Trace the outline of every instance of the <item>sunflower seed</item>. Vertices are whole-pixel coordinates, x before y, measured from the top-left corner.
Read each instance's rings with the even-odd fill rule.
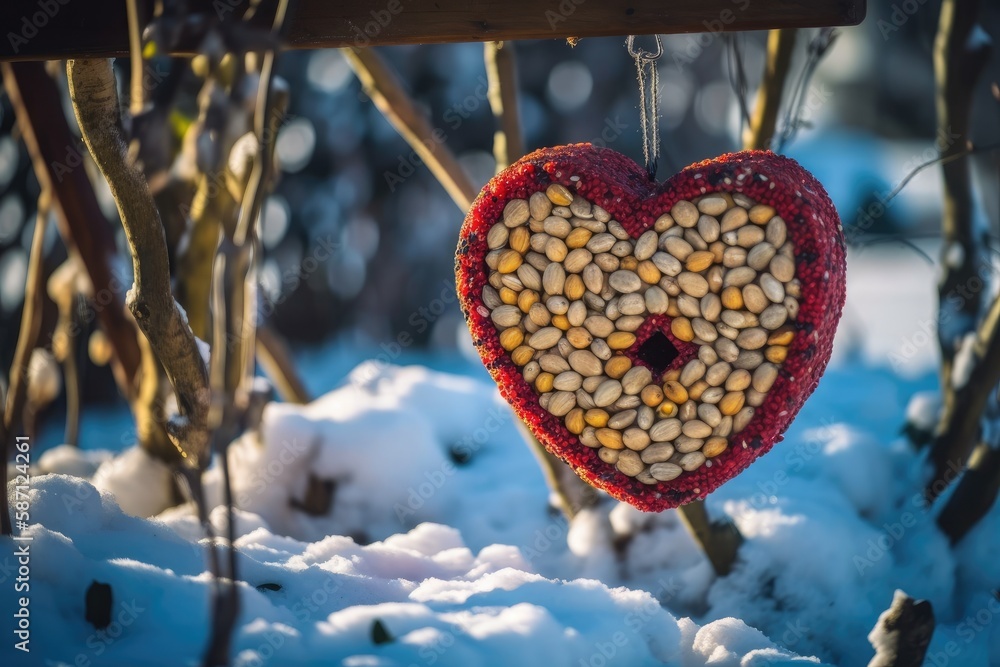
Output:
[[[746,262],[748,266],[759,272],[767,268],[771,260],[776,255],[776,247],[765,241],[752,247],[748,253]]]
[[[547,408],[549,412],[556,416],[564,416],[571,410],[576,407],[576,402],[575,395],[568,391],[558,391],[553,393]]]
[[[610,379],[603,382],[597,389],[594,394],[595,404],[599,407],[605,407],[614,403],[622,395],[622,384],[616,380]]]
[[[575,197],[569,206],[570,210],[575,217],[586,219],[593,218],[592,206],[590,202],[580,197]]]
[[[656,252],[658,241],[658,234],[653,230],[646,230],[639,238],[636,242],[633,253],[637,260],[642,261],[650,258]]]
[[[789,258],[784,255],[778,254],[771,261],[769,266],[771,274],[776,278],[782,282],[787,283],[794,277],[795,269],[794,262]]]
[[[586,266],[590,265],[592,258],[591,252],[583,248],[578,248],[569,252],[563,263],[564,271],[575,274],[581,272]]]
[[[613,353],[606,340],[597,337],[591,345],[590,349],[599,359],[606,360],[610,359]]]
[[[522,225],[528,221],[530,214],[528,202],[522,199],[516,199],[509,202],[504,206],[503,219],[505,225],[510,228],[516,227]]]
[[[651,465],[648,472],[656,479],[664,482],[673,480],[685,470],[678,465],[668,462],[658,462]]]
[[[735,231],[736,241],[736,245],[749,249],[764,241],[765,235],[763,228],[752,225],[746,225]]]
[[[647,430],[651,427],[655,418],[655,414],[652,407],[645,405],[638,407],[636,424],[640,428]]]
[[[710,322],[714,322],[718,320],[721,314],[722,308],[722,303],[718,294],[710,293],[702,297],[699,306],[702,317]]]
[[[700,419],[713,428],[717,427],[721,422],[723,415],[719,408],[712,404],[707,403],[703,403],[698,406],[698,415]]]
[[[554,204],[558,206],[568,206],[573,200],[573,196],[567,188],[557,183],[552,183],[546,190],[546,194],[549,200]]]
[[[702,318],[696,317],[691,320],[692,329],[697,339],[704,343],[711,343],[715,341],[718,336],[717,329],[713,324]]]
[[[723,417],[718,426],[713,429],[713,436],[718,436],[727,437],[733,432],[733,416],[724,416]]]
[[[755,390],[762,393],[766,393],[770,390],[778,376],[778,368],[774,364],[768,363],[763,363],[753,372],[752,385]]]
[[[631,450],[640,451],[646,448],[651,442],[650,437],[647,431],[637,428],[629,428],[623,432],[623,442],[626,447]]]
[[[629,293],[638,291],[642,286],[642,282],[638,276],[634,272],[628,271],[620,270],[612,273],[608,279],[608,283],[612,288],[621,293]]]
[[[696,451],[685,454],[680,460],[679,464],[682,469],[689,472],[696,470],[704,464],[706,460],[705,455],[699,451]]]
[[[634,333],[640,328],[645,321],[645,316],[641,315],[626,315],[619,318],[615,321],[615,325],[618,330],[623,332]]]
[[[778,216],[774,216],[767,224],[765,238],[775,247],[781,247],[785,243],[787,236],[787,228],[783,219]]]
[[[720,233],[720,223],[716,218],[709,215],[703,215],[699,217],[697,225],[698,232],[705,242],[712,243],[719,239]]]
[[[643,296],[645,309],[649,314],[662,314],[666,312],[669,304],[669,300],[665,292],[657,286],[652,286],[646,290]]]
[[[569,300],[562,296],[551,296],[546,301],[546,308],[554,315],[564,315],[568,310],[569,304]]]
[[[772,331],[782,326],[787,320],[789,312],[783,304],[774,304],[765,309],[760,315],[759,319],[761,326]]]
[[[670,212],[671,216],[677,224],[683,227],[695,227],[699,216],[698,208],[690,202],[685,200],[680,200],[674,204]]]
[[[505,327],[516,326],[520,321],[521,317],[521,313],[520,309],[513,305],[503,305],[492,309],[491,318],[496,326],[501,327]]]
[[[749,219],[754,223],[760,225],[766,224],[775,214],[775,209],[769,206],[759,204],[752,207],[749,212]]]
[[[641,452],[640,456],[643,462],[647,464],[653,464],[668,461],[675,452],[675,447],[670,442],[656,442],[648,446]]]
[[[660,244],[663,249],[678,260],[682,262],[686,261],[689,256],[694,252],[694,248],[684,239],[676,237],[668,237]]]
[[[760,287],[768,300],[774,303],[781,303],[785,297],[785,289],[783,283],[775,278],[770,273],[763,273],[760,277]]]
[[[565,358],[553,353],[548,353],[540,356],[538,360],[543,371],[550,373],[554,375],[570,370],[570,367]]]
[[[743,430],[754,416],[755,412],[754,407],[746,406],[738,412],[733,418],[733,432],[736,433]]]
[[[738,207],[734,207],[725,212],[721,220],[720,228],[720,232],[724,234],[735,230],[746,224],[748,220],[748,216],[746,210]]]
[[[732,286],[737,287],[742,287],[752,282],[756,277],[758,273],[751,268],[746,266],[742,266],[733,268],[726,272],[724,279],[723,286],[726,287]]]
[[[610,428],[598,428],[596,431],[596,436],[602,445],[608,448],[620,450],[624,448],[621,432]]]
[[[612,465],[616,464],[619,457],[620,451],[605,447],[601,447],[598,451],[598,457],[604,462]]]
[[[644,471],[645,467],[640,458],[637,452],[630,450],[623,450],[619,456],[616,466],[619,471],[627,476],[634,477]]]

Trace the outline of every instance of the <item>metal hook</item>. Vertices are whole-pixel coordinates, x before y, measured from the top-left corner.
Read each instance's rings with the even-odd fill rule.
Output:
[[[638,58],[647,61],[654,61],[660,58],[663,53],[662,43],[658,34],[653,35],[656,45],[656,49],[655,53],[646,50],[641,48],[637,51],[634,44],[635,40],[635,35],[629,35],[627,38],[627,46],[629,54],[634,58]]]

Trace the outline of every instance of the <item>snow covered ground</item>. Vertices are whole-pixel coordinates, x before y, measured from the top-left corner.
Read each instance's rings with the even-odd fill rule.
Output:
[[[234,644],[237,665],[497,665],[600,667],[607,665],[750,666],[808,664],[865,665],[874,652],[866,637],[898,588],[932,602],[938,624],[926,665],[1000,665],[1000,607],[988,593],[1000,579],[1000,510],[996,509],[954,550],[915,497],[921,460],[897,434],[912,397],[918,415],[933,411],[933,338],[922,332],[931,319],[932,269],[909,250],[863,253],[850,258],[849,296],[833,365],[781,444],[707,499],[710,513],[731,516],[746,539],[734,572],[719,579],[672,511],[653,516],[609,501],[567,523],[550,506],[544,481],[505,404],[480,369],[455,356],[432,362],[460,373],[389,364],[378,350],[343,378],[359,356],[342,348],[307,359],[313,388],[340,385],[308,406],[269,405],[259,436],[245,436],[232,447],[242,609]],[[13,650],[12,615],[4,613],[0,665],[197,665],[209,628],[204,536],[189,506],[169,508],[168,473],[135,448],[122,450],[116,416],[83,425],[91,443],[103,433],[108,444],[77,451],[58,446],[42,454],[31,494],[31,654]],[[85,619],[87,590],[95,580],[112,587],[112,624],[100,632]],[[310,475],[335,482],[332,511],[321,518],[298,511]],[[0,562],[0,606],[15,610],[13,559]],[[214,504],[222,496],[214,470],[206,482]],[[217,507],[211,518],[217,531],[224,529],[224,513]]]

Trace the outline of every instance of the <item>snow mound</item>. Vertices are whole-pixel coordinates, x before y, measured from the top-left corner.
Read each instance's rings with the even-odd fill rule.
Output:
[[[795,656],[774,646],[763,635],[733,618],[701,628],[670,615],[648,592],[610,587],[594,579],[557,580],[532,572],[517,548],[495,545],[474,553],[454,528],[429,523],[363,547],[347,537],[331,536],[311,544],[272,534],[260,518],[243,517],[256,526],[237,540],[241,609],[233,650],[236,666],[315,664],[320,655],[325,664],[378,665],[528,665],[577,667],[581,665],[730,665],[794,664]],[[132,517],[122,512],[109,495],[78,478],[52,474],[36,478],[28,497],[36,523],[24,533],[31,537],[31,615],[43,621],[32,626],[31,653],[14,655],[9,642],[3,648],[4,664],[172,665],[195,664],[207,638],[210,578],[205,570],[204,545],[186,531],[184,515],[157,521]],[[97,581],[112,590],[111,625],[99,630],[85,620],[87,591]],[[14,609],[13,588],[5,585],[0,600]]]

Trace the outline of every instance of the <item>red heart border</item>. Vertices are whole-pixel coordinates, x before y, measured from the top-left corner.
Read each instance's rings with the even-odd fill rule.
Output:
[[[547,449],[566,462],[587,482],[644,511],[661,511],[702,498],[739,473],[781,439],[782,435],[816,386],[828,362],[846,291],[846,251],[840,218],[822,185],[794,160],[766,151],[741,151],[693,164],[661,183],[650,181],[644,170],[631,159],[615,151],[588,143],[541,149],[522,158],[491,180],[477,197],[464,222],[456,255],[456,284],[462,309],[483,362],[514,410]],[[635,238],[680,199],[690,200],[712,192],[741,192],[759,203],[772,206],[785,221],[795,252],[796,276],[802,285],[795,335],[775,383],[745,429],[730,437],[731,446],[707,466],[654,486],[630,478],[598,458],[596,451],[581,444],[578,437],[568,431],[562,420],[540,407],[537,394],[500,344],[498,333],[480,296],[488,278],[486,233],[502,216],[505,205],[512,199],[525,199],[557,182],[609,212]]]

